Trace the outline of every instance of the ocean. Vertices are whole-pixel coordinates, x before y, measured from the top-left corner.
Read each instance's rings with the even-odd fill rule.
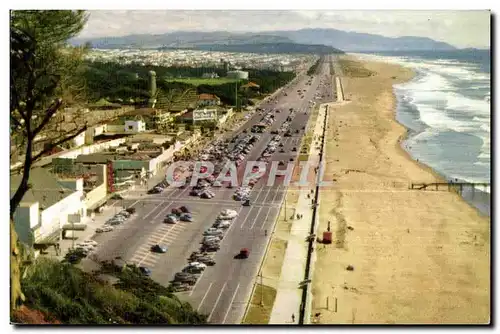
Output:
[[[416,77],[409,82],[393,86],[397,101],[396,119],[409,130],[409,136],[402,146],[413,158],[427,165],[448,180],[476,183],[491,183],[491,153],[490,144],[491,140],[490,73],[490,50],[458,50],[452,51],[405,52],[387,52],[372,54],[354,54],[355,56],[369,60],[381,60],[412,68],[416,73]],[[466,187],[461,195],[466,201],[477,208],[484,214],[490,215],[490,187],[478,186],[474,189]]]

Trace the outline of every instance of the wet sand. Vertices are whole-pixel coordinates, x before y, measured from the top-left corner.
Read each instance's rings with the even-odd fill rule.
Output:
[[[361,323],[366,324],[399,324],[422,323],[438,324],[463,323],[473,324],[488,323],[490,318],[490,219],[467,204],[458,194],[445,191],[408,190],[410,182],[437,182],[440,178],[432,170],[412,160],[400,146],[400,141],[405,137],[406,129],[395,121],[395,100],[391,85],[409,80],[415,74],[407,68],[383,63],[363,62],[364,66],[376,74],[368,77],[343,77],[344,96],[352,102],[341,106],[331,106],[326,151],[326,170],[323,180],[335,180],[335,186],[320,191],[319,232],[320,238],[330,220],[334,242],[330,245],[317,244],[313,289],[313,314],[321,313],[313,322],[339,324]],[[353,266],[353,271],[346,270],[346,266]]]

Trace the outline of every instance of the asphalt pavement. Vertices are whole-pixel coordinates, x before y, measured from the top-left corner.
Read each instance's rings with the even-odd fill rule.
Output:
[[[228,324],[240,323],[262,260],[270,235],[264,232],[273,229],[286,189],[281,178],[271,187],[266,186],[267,174],[255,186],[251,193],[251,206],[247,207],[232,199],[235,189],[221,188],[213,188],[216,197],[209,199],[203,199],[189,196],[190,186],[183,189],[167,189],[160,194],[129,196],[118,203],[124,207],[135,207],[137,211],[131,219],[111,232],[99,234],[94,239],[100,243],[95,253],[98,260],[111,260],[119,256],[128,262],[147,267],[152,270],[152,278],[161,284],[168,285],[170,280],[188,263],[187,259],[192,252],[199,249],[203,231],[212,225],[221,210],[228,208],[236,210],[239,214],[226,233],[219,250],[214,257],[216,265],[205,270],[191,291],[178,293],[180,299],[190,302],[194,308],[207,315],[209,323]],[[279,153],[279,148],[273,156],[271,160],[284,160],[286,164],[290,158],[295,158],[300,150],[300,141],[304,133],[302,129],[306,124],[311,113],[310,100],[322,103],[314,97],[321,75],[315,75],[310,86],[306,86],[309,76],[303,77],[294,84],[277,94],[277,103],[267,103],[260,106],[266,110],[278,109],[282,112],[275,113],[275,121],[268,132],[264,133],[247,156],[246,161],[256,161],[273,136],[270,131],[279,128],[290,114],[289,107],[296,111],[291,127],[292,137],[282,137],[285,153]],[[164,217],[171,209],[185,204],[192,212],[194,221],[190,223],[182,222],[172,225],[163,223]],[[264,116],[256,112],[235,134],[248,130]],[[169,248],[166,254],[154,254],[149,249],[156,244],[163,244]],[[248,259],[233,259],[242,248],[247,248],[251,251]],[[297,94],[298,89],[307,89],[302,100]],[[322,67],[322,73],[328,73],[328,65]],[[296,152],[292,151],[293,146],[297,148]],[[298,129],[300,134],[294,133]]]

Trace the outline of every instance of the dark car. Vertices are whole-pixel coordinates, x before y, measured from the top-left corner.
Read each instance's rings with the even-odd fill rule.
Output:
[[[157,244],[151,247],[151,251],[155,252],[156,253],[166,253],[168,249],[167,247],[162,245]]]
[[[172,214],[177,215],[179,215],[183,212],[181,210],[177,208],[173,208],[171,211]]]
[[[242,248],[239,253],[234,257],[237,259],[244,259],[248,258],[250,253],[248,249],[246,248]]]
[[[203,256],[205,257],[200,257],[196,260],[198,260],[198,262],[208,265],[206,266],[212,266],[216,264],[215,260],[207,256]]]
[[[295,148],[294,146],[292,149],[293,152],[296,152],[297,150],[296,146]]]
[[[110,198],[112,199],[123,200],[124,198],[119,194],[115,194]]]
[[[134,207],[130,207],[126,209],[127,212],[131,214],[133,214],[137,211],[136,210]]]
[[[140,268],[139,266],[139,270],[143,275],[147,276],[151,276],[152,272],[149,268],[141,266]]]

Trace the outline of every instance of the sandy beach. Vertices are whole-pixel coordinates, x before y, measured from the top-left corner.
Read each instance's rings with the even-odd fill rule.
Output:
[[[412,160],[399,145],[407,130],[395,120],[395,99],[391,85],[410,80],[414,73],[409,69],[385,63],[363,62],[363,66],[374,74],[364,77],[356,77],[349,71],[344,71],[343,84],[345,97],[352,102],[341,106],[331,105],[326,150],[326,169],[324,180],[335,180],[335,186],[320,191],[319,232],[320,238],[330,220],[334,239],[331,245],[317,244],[313,284],[313,314],[321,313],[313,322],[336,324],[408,324],[413,323],[450,324],[455,323],[478,324],[489,323],[490,316],[490,218],[480,214],[453,192],[408,190],[409,182],[434,182],[440,179],[431,170]],[[346,266],[352,266],[353,270],[346,270]]]

